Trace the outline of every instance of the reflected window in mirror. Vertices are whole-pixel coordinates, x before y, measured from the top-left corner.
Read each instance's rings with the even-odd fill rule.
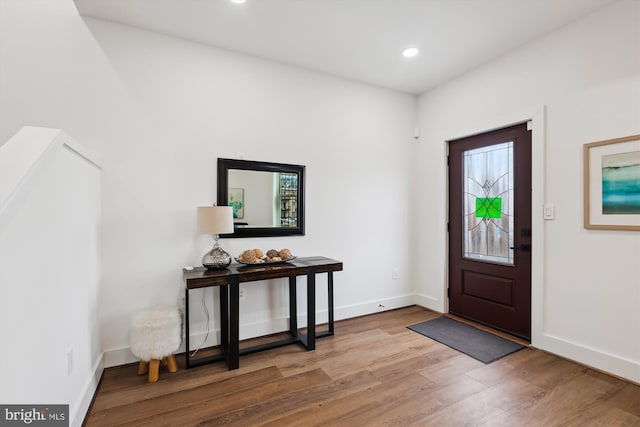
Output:
[[[218,205],[227,205],[233,208],[235,231],[233,235],[226,235],[223,237],[256,237],[298,235],[304,235],[304,166],[298,165],[218,158]]]
[[[279,227],[296,227],[298,224],[298,212],[297,208],[298,190],[298,173],[277,173],[278,196],[276,198],[276,208],[279,216],[278,223]]]

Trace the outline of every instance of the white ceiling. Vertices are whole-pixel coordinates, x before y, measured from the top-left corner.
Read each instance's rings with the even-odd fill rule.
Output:
[[[247,0],[245,4],[235,4],[228,0],[74,0],[81,16],[94,17],[182,38],[250,55],[396,90],[418,94],[510,51],[525,43],[594,11],[615,0]],[[401,51],[409,46],[421,49],[419,56],[409,59],[401,56]]]

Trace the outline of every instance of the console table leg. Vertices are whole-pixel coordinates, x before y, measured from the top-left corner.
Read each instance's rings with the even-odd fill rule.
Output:
[[[307,278],[307,351],[315,350],[316,332],[316,301],[315,278],[315,268],[310,266]]]
[[[239,280],[237,276],[232,278],[229,287],[229,324],[228,359],[229,369],[231,370],[239,368]]]
[[[297,320],[297,299],[296,276],[292,277],[289,277],[289,330],[292,335],[297,336],[298,331]]]
[[[191,367],[190,360],[190,343],[189,345],[190,340],[189,335],[190,335],[189,326],[189,288],[185,286],[185,311],[184,315],[185,321],[185,349],[186,347],[185,356],[185,364],[187,370]]]
[[[328,274],[328,330],[330,335],[334,335],[334,304],[333,281],[333,272],[329,271]]]

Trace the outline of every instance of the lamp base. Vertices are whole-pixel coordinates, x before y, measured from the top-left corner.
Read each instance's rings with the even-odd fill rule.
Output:
[[[202,258],[202,262],[203,266],[209,270],[217,270],[226,269],[231,263],[231,256],[219,246],[216,239],[216,243],[210,251],[205,254]]]

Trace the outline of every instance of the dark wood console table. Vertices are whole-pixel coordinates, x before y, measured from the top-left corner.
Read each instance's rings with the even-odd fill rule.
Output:
[[[308,350],[314,350],[316,338],[334,335],[333,272],[343,270],[342,262],[318,256],[299,258],[285,263],[272,265],[266,264],[255,266],[247,266],[234,263],[224,270],[207,270],[203,267],[190,270],[183,270],[185,285],[185,321],[186,369],[218,361],[225,360],[230,370],[239,368],[239,356],[242,355],[300,342]],[[277,278],[289,278],[289,329],[291,338],[240,350],[239,345],[239,283],[273,279]],[[220,291],[221,355],[200,358],[191,360],[189,341],[189,291],[212,286],[218,286]],[[328,330],[316,333],[316,324],[315,277],[317,273],[328,273]],[[297,319],[296,280],[298,276],[307,276],[307,333],[303,334],[298,330]]]

